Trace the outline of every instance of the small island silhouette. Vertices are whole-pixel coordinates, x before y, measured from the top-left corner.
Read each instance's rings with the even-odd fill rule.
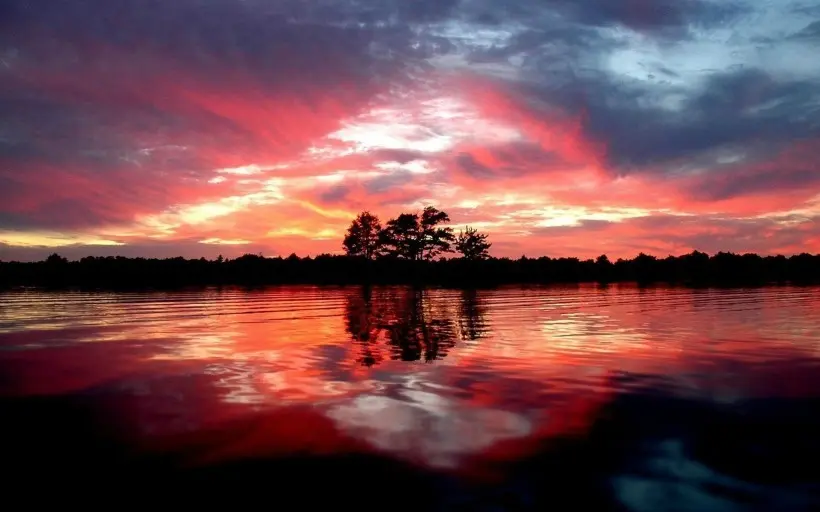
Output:
[[[405,284],[462,287],[484,287],[511,284],[593,283],[603,284],[631,282],[641,284],[663,283],[696,286],[751,286],[771,284],[820,284],[820,256],[806,253],[791,256],[724,253],[710,255],[696,250],[688,254],[661,258],[641,253],[634,258],[612,261],[604,254],[595,259],[537,257],[499,258],[490,256],[488,235],[468,226],[457,235],[445,224],[451,221],[447,213],[428,206],[420,213],[404,213],[382,225],[376,215],[364,211],[352,221],[343,239],[344,255],[324,254],[313,257],[288,256],[266,257],[260,254],[248,254],[232,259],[220,257],[214,259],[98,257],[89,256],[72,262],[56,253],[39,262],[0,262],[0,287],[165,288],[189,286],[304,284],[351,285],[358,284]]]

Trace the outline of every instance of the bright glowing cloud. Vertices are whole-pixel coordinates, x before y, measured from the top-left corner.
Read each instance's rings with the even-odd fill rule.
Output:
[[[0,244],[27,248],[38,247],[49,248],[53,247],[80,246],[84,245],[91,246],[121,246],[125,243],[81,234],[45,232],[29,232],[21,233],[0,231]]]
[[[225,240],[217,238],[209,238],[198,242],[202,244],[213,245],[246,245],[252,242],[245,240]]]

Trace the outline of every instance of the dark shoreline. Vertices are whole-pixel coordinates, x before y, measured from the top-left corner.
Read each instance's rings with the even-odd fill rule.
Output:
[[[66,289],[176,289],[187,287],[293,285],[409,285],[457,288],[489,288],[507,285],[569,285],[587,283],[611,284],[634,283],[641,285],[665,284],[698,287],[742,287],[781,284],[801,285],[820,284],[820,255],[768,256],[721,253],[711,256],[695,252],[686,255],[661,259],[641,254],[634,259],[611,261],[602,256],[595,260],[582,260],[575,258],[492,258],[484,260],[445,259],[434,261],[419,261],[391,258],[383,258],[371,261],[356,257],[329,255],[301,258],[295,256],[268,258],[258,255],[247,255],[231,260],[186,259],[182,258],[156,259],[113,257],[88,257],[71,262],[55,254],[41,262],[0,262],[0,289],[23,287]]]
[[[510,289],[554,290],[595,287],[601,290],[618,287],[627,287],[645,291],[659,289],[716,290],[751,290],[765,288],[814,288],[820,284],[813,282],[779,282],[746,284],[742,283],[716,283],[712,284],[694,283],[670,283],[664,282],[642,283],[631,281],[606,283],[588,282],[567,283],[555,282],[551,283],[515,282],[495,284],[481,283],[470,284],[466,283],[455,284],[388,282],[336,283],[297,282],[253,284],[210,284],[126,285],[103,286],[95,285],[32,285],[0,286],[0,293],[22,293],[27,292],[50,293],[149,293],[223,291],[223,290],[260,291],[291,287],[304,287],[328,290],[352,290],[389,287],[398,287],[415,289],[420,292],[426,290],[483,291]]]

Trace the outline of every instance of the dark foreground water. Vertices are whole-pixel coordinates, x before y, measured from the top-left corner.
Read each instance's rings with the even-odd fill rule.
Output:
[[[251,505],[277,511],[320,507],[384,510],[810,510],[820,508],[820,288],[702,290],[620,287],[525,288],[477,291],[292,287],[248,291],[235,289],[164,293],[64,293],[20,292],[0,294],[0,454],[4,498],[117,508],[125,506]]]

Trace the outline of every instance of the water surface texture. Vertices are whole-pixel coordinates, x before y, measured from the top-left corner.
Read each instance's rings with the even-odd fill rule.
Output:
[[[779,287],[729,290],[582,286],[562,288],[514,288],[482,291],[292,287],[255,290],[225,289],[153,293],[10,292],[0,295],[0,386],[5,412],[3,444],[18,476],[65,481],[69,476],[126,474],[118,485],[139,485],[144,492],[184,477],[200,496],[213,491],[212,482],[260,480],[307,501],[320,498],[287,487],[301,479],[333,479],[342,488],[356,481],[360,490],[337,497],[338,503],[416,481],[392,506],[415,504],[424,509],[562,509],[585,505],[624,510],[807,510],[817,505],[820,407],[820,289]]]

